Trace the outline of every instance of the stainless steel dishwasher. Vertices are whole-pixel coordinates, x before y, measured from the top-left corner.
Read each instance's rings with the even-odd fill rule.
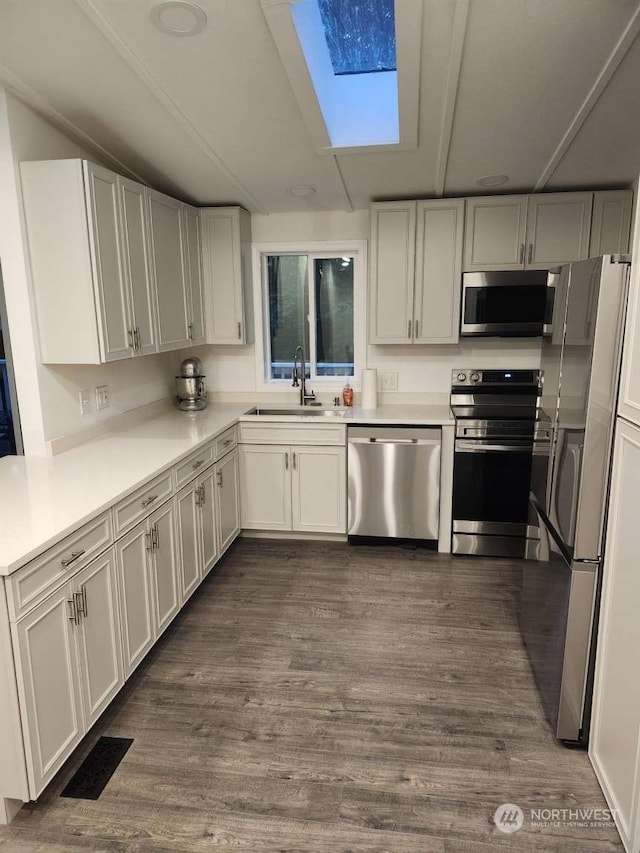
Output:
[[[405,539],[434,540],[438,539],[441,444],[441,429],[427,428],[356,426],[348,428],[348,537],[388,537]]]

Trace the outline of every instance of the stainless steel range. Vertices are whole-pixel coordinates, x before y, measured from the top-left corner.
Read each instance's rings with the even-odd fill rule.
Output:
[[[461,369],[453,371],[450,402],[456,423],[454,466],[452,549],[456,553],[496,556],[525,557],[528,537],[537,535],[536,527],[529,524],[529,493],[535,457],[548,458],[552,424],[542,419],[538,404],[541,391],[541,372],[537,370],[484,370]]]

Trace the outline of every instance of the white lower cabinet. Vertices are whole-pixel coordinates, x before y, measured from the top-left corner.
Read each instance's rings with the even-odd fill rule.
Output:
[[[321,446],[242,445],[240,449],[240,472],[242,516],[242,527],[248,529],[341,533],[346,533],[346,456],[344,447]]]
[[[214,483],[214,469],[212,465],[178,493],[176,499],[180,570],[182,579],[183,600],[187,599],[195,590],[206,573],[213,565],[218,555],[216,527]]]
[[[127,676],[134,670],[158,637],[168,625],[180,608],[182,599],[173,501],[169,501],[116,543],[123,641],[124,667]]]
[[[113,553],[112,549],[93,561],[74,578],[54,592],[12,627],[16,649],[17,670],[25,736],[30,792],[34,799],[52,778],[123,683],[118,610]]]
[[[240,494],[238,478],[238,451],[235,449],[216,464],[215,468],[216,490],[216,506],[217,536],[220,554],[224,553],[240,532]]]

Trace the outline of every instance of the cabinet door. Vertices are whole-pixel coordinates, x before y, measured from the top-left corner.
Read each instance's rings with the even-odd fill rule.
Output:
[[[181,603],[175,518],[173,500],[152,514],[149,521],[153,544],[153,558],[151,568],[155,614],[156,636],[162,633],[172,620],[180,608]]]
[[[153,274],[157,320],[158,344],[159,351],[171,350],[186,347],[191,344],[188,331],[188,302],[180,224],[181,214],[181,203],[154,191],[149,191],[149,204],[152,246]]]
[[[373,344],[394,344],[411,342],[413,335],[413,300],[415,264],[416,202],[407,201],[372,204],[371,208],[370,295],[370,325],[369,342]]]
[[[527,207],[528,196],[498,196],[494,197],[470,198],[466,200],[466,214],[464,248],[464,271],[512,269],[522,269],[524,260]]]
[[[593,193],[566,193],[542,194],[530,196],[528,205],[526,267],[530,269],[544,269],[571,261],[586,259],[589,254],[589,242]]]
[[[618,191],[602,191],[594,193],[593,209],[590,240],[589,257],[596,257],[606,254],[628,253],[629,249],[629,240],[632,209],[633,193],[628,189]]]
[[[120,241],[118,187],[116,174],[90,163],[85,163],[85,174],[94,284],[99,310],[99,330],[103,361],[110,361],[131,357],[130,337],[131,327],[123,267],[122,247]]]
[[[240,449],[240,476],[242,519],[242,528],[251,529],[291,530],[291,479],[290,475],[291,453],[289,446],[243,445]]]
[[[199,584],[202,577],[203,556],[202,558],[201,521],[199,506],[198,483],[194,481],[177,495],[176,500],[179,558],[181,577],[182,601],[186,600],[195,590]]]
[[[114,559],[112,549],[107,554],[93,561],[74,578],[73,587],[79,614],[79,622],[77,632],[81,682],[86,728],[92,725],[116,694],[124,682],[122,659],[122,645]]]
[[[73,615],[73,602],[71,585],[67,584],[46,599],[12,628],[18,651],[17,671],[26,741],[26,752],[29,774],[30,795],[35,799],[58,770],[81,739],[85,730],[82,714],[75,633],[76,627],[69,618]]]
[[[201,522],[203,563],[203,575],[210,570],[219,554],[218,545],[215,494],[215,468],[211,467],[197,478],[201,490],[199,505]]]
[[[631,278],[624,339],[623,360],[618,409],[618,413],[640,427],[640,267],[634,264],[631,268],[630,274]]]
[[[137,353],[148,354],[156,351],[154,320],[153,291],[151,277],[148,227],[148,208],[145,187],[135,182],[119,177],[118,182],[121,202],[124,260],[124,265],[128,280],[132,330],[135,336],[133,343]]]
[[[415,279],[414,343],[455,343],[459,341],[462,254],[464,218],[464,199],[418,202],[417,207],[416,271]]]
[[[192,344],[202,344],[205,340],[205,326],[203,284],[201,268],[201,249],[199,215],[197,209],[184,205],[182,221],[183,227],[183,239],[185,255],[185,269],[188,283],[189,303],[189,332]]]
[[[207,304],[207,342],[215,344],[244,344],[246,330],[244,324],[240,221],[240,212],[235,209],[222,209],[218,211],[213,210],[201,211],[203,273]]]
[[[640,625],[636,604],[640,598],[640,574],[638,570],[638,504],[640,500],[640,429],[619,420],[614,451],[606,550],[594,689],[593,718],[589,754],[610,805],[617,810],[618,826],[626,843],[634,830],[632,817],[636,809],[640,780],[638,753],[640,729],[640,680],[638,676],[637,651],[640,646]]]
[[[291,448],[292,454],[292,529],[300,531],[310,531],[340,533],[346,533],[346,456],[344,447],[312,447],[296,446]]]
[[[238,469],[238,453],[236,448],[216,464],[216,492],[217,502],[216,513],[219,550],[221,554],[227,549],[240,532],[240,503]]]
[[[153,602],[148,563],[149,559],[151,544],[147,523],[143,522],[116,543],[120,611],[123,642],[123,659],[125,678],[133,671],[154,643]]]

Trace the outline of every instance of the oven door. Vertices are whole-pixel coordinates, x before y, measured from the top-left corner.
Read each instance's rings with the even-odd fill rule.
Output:
[[[533,455],[535,444],[534,440],[512,439],[457,439],[455,445],[453,500],[453,552],[522,557],[525,553],[527,537],[532,531],[529,521],[529,497]]]

